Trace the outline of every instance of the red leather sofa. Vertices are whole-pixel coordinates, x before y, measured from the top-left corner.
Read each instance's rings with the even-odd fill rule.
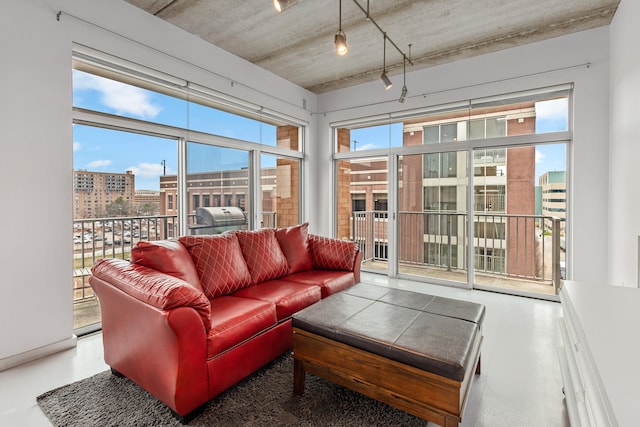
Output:
[[[105,361],[115,373],[126,376],[171,408],[178,417],[189,417],[195,409],[288,350],[292,347],[291,315],[325,297],[359,282],[361,253],[355,243],[307,234],[307,223],[293,227],[252,231],[239,231],[212,236],[184,236],[176,240],[140,242],[133,248],[130,261],[115,259],[102,259],[93,266],[90,283],[100,301]]]

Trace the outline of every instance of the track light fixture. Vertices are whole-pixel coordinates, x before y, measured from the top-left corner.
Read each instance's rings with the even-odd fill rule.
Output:
[[[413,65],[411,57],[411,43],[409,46],[409,57],[388,37],[386,33],[370,15],[370,8],[369,0],[367,0],[366,9],[362,6],[358,0],[353,0],[353,2],[364,14],[367,21],[372,23],[383,35],[383,70],[380,79],[384,86],[385,90],[389,90],[393,85],[386,71],[386,43],[388,39],[391,44],[403,57],[403,70],[404,79],[399,102],[402,103],[406,102],[408,91],[406,84],[406,63]],[[339,27],[334,37],[334,41],[337,54],[342,56],[348,54],[348,47],[345,33],[342,30],[342,0],[339,0]],[[297,2],[297,0],[272,0],[274,8],[277,12],[281,12]]]
[[[348,48],[346,40],[346,36],[342,30],[341,25],[342,2],[343,1],[339,0],[339,29],[334,38],[334,42],[336,47],[337,54],[342,56],[347,54]]]
[[[384,38],[383,45],[383,71],[380,77],[380,79],[382,82],[385,88],[385,90],[389,90],[392,86],[392,83],[387,75],[386,70],[386,40],[387,38],[386,33],[383,33]]]

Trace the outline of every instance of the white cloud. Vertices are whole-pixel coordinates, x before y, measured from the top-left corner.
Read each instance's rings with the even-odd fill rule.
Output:
[[[161,163],[150,163],[144,162],[139,164],[136,166],[132,166],[126,169],[132,171],[134,175],[146,178],[150,178],[157,177],[163,174],[164,168]],[[168,169],[167,169],[167,174],[172,172]]]
[[[81,150],[81,144],[78,142],[73,142],[73,152],[76,152]]]
[[[90,162],[87,166],[87,168],[98,168],[107,166],[111,165],[112,161],[110,160],[97,160]]]
[[[160,106],[152,103],[148,92],[140,88],[89,74],[76,72],[74,75],[74,90],[93,90],[98,91],[101,95],[101,100],[104,105],[115,110],[116,114],[128,114],[146,119],[155,117],[159,114],[161,110]]]
[[[378,149],[382,147],[372,143],[366,143],[368,144],[364,144],[360,145],[356,144],[356,151],[362,151],[367,150]]]
[[[545,157],[545,155],[538,150],[536,150],[535,153],[535,163],[542,163],[542,162]]]
[[[535,107],[536,109],[536,115],[538,119],[549,120],[566,119],[568,112],[568,98],[561,98],[545,101],[537,102]]]

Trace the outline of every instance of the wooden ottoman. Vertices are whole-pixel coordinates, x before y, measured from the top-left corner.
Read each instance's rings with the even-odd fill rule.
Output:
[[[480,374],[480,350],[482,339],[482,324],[485,312],[484,305],[407,291],[360,283],[304,309],[293,316],[294,346],[294,393],[303,394],[306,372],[333,382],[442,426],[459,426],[474,372]]]

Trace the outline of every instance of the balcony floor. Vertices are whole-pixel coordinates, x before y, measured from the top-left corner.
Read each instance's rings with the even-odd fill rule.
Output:
[[[545,295],[555,295],[555,291],[552,283],[545,281],[535,281],[480,273],[476,273],[474,278],[477,285],[508,290]],[[399,273],[406,275],[415,276],[426,279],[430,278],[462,283],[467,283],[467,270],[453,270],[449,271],[443,268],[437,268],[420,265],[406,264],[399,264]],[[365,271],[378,272],[386,272],[388,268],[388,261],[374,260],[367,260],[362,263],[362,268]]]

